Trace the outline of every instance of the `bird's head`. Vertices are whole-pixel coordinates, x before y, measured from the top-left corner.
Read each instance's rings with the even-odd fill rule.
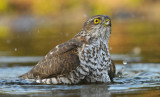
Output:
[[[96,39],[95,40],[100,38],[104,39],[108,41],[111,33],[111,20],[109,16],[103,15],[97,15],[95,16],[94,16],[88,19],[85,23],[83,27],[82,31],[84,31],[84,32],[87,36],[85,37],[89,36],[87,37],[92,40],[92,39]]]

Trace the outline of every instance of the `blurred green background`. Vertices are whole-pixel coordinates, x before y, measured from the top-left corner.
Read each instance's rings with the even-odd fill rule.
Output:
[[[138,56],[142,57],[141,62],[160,62],[160,4],[160,0],[1,0],[0,3],[0,56],[43,56],[52,49],[56,45],[66,41],[73,37],[77,33],[81,30],[84,22],[89,18],[94,15],[102,14],[110,16],[112,20],[112,33],[110,41],[110,54],[125,54],[133,56]]]

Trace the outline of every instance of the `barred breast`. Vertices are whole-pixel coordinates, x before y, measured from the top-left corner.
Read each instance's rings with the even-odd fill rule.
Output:
[[[83,66],[84,64],[84,66],[89,68],[89,75],[88,75],[84,78],[89,82],[111,82],[111,80],[109,76],[108,72],[110,69],[111,65],[112,65],[110,56],[108,48],[108,43],[104,41],[100,40],[97,40],[97,42],[93,44],[85,45],[84,44],[79,54],[80,56],[80,61]]]

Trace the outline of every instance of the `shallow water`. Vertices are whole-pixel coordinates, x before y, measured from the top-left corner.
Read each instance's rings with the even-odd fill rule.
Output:
[[[140,0],[126,0],[123,2],[112,3],[104,0],[98,0],[99,3],[88,0],[86,3],[86,0],[77,3],[65,1],[65,2],[59,1],[63,4],[51,7],[50,3],[52,2],[33,2],[30,0],[26,2],[18,3],[17,0],[3,0],[0,5],[4,5],[0,10],[0,79],[0,97],[20,97],[24,96],[35,97],[35,96],[40,97],[44,96],[51,97],[116,97],[160,97],[160,44],[160,32],[160,24],[159,20],[160,14],[156,11],[160,8],[160,4],[158,0],[146,0],[148,1]],[[112,59],[116,61],[117,75],[114,79],[115,83],[113,84],[99,84],[77,85],[42,85],[19,79],[16,77],[30,70],[34,64],[35,64],[48,52],[54,47],[59,44],[69,40],[77,33],[82,29],[84,21],[92,15],[100,13],[108,14],[112,20],[112,29],[109,47],[112,55]],[[43,9],[44,3],[49,4],[47,8],[49,11]],[[104,8],[96,5],[104,5],[108,5]],[[57,9],[54,11],[50,9]],[[100,11],[102,8],[102,12]],[[40,14],[42,10],[42,14]]]
[[[97,84],[77,85],[44,85],[38,84],[23,80],[18,79],[17,76],[18,76],[30,70],[33,66],[23,66],[22,67],[20,63],[18,64],[10,67],[6,66],[2,66],[0,69],[0,95],[4,97],[24,96],[28,96],[32,97],[36,96],[41,97],[41,96],[54,97],[101,97],[112,97],[116,96],[119,97],[123,96],[127,97],[132,96],[130,97],[136,96],[145,97],[150,96],[159,97],[160,95],[160,73],[159,69],[160,67],[160,63],[138,63],[120,64],[116,64],[117,74],[117,75],[114,79],[115,83],[113,84]]]

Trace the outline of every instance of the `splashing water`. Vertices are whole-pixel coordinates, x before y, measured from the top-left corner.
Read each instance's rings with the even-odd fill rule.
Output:
[[[42,85],[19,79],[16,77],[28,71],[33,67],[31,66],[24,66],[6,67],[0,68],[1,73],[0,74],[0,93],[7,94],[5,93],[10,94],[34,96],[48,96],[57,97],[57,96],[61,97],[65,96],[72,97],[78,96],[78,95],[82,97],[107,97],[115,95],[120,95],[136,93],[138,96],[138,93],[148,91],[155,90],[159,90],[160,92],[160,71],[159,73],[160,64],[148,63],[135,63],[131,64],[122,65],[124,64],[118,64],[116,65],[117,71],[117,77],[114,78],[115,83],[113,84],[98,84],[78,85]],[[122,73],[118,75],[119,70]],[[128,97],[130,96],[125,96]]]

